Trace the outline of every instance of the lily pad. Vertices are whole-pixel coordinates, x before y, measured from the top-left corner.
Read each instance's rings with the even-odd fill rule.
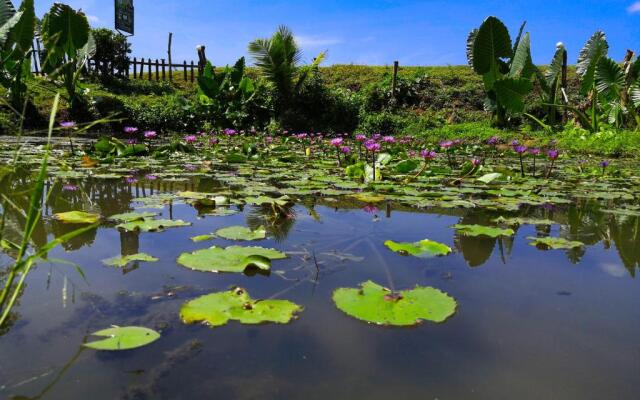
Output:
[[[303,307],[286,300],[253,300],[243,288],[236,288],[229,291],[209,294],[185,303],[182,307],[180,313],[181,320],[186,324],[203,323],[211,327],[217,327],[225,325],[232,319],[244,324],[278,323],[283,324],[290,322],[297,314],[302,311]]]
[[[503,217],[499,217],[493,220],[493,221],[500,224],[504,224],[509,226],[528,225],[553,225],[557,223],[552,220],[547,219],[525,218],[519,217],[507,218]]]
[[[482,182],[488,184],[499,178],[503,176],[501,173],[489,173],[477,178],[477,181]]]
[[[181,220],[152,219],[150,220],[146,219],[144,220],[139,220],[117,225],[117,227],[128,231],[132,231],[153,232],[162,231],[168,228],[177,227],[182,227],[189,226],[192,224]]]
[[[97,222],[100,220],[100,216],[97,214],[90,213],[79,211],[70,211],[72,212],[58,213],[53,215],[55,219],[64,223],[71,224],[92,224]]]
[[[154,257],[144,253],[135,254],[126,256],[117,256],[109,259],[103,260],[103,263],[108,266],[120,267],[122,268],[126,267],[129,263],[136,262],[156,262],[159,260]]]
[[[456,300],[440,290],[430,287],[419,287],[409,290],[394,292],[371,281],[361,284],[361,288],[340,288],[333,292],[333,300],[338,308],[346,314],[363,321],[380,325],[407,326],[414,326],[426,320],[439,323],[444,321],[455,313],[457,305]]]
[[[516,233],[511,229],[505,229],[480,225],[467,225],[457,224],[452,227],[457,230],[462,235],[475,237],[478,236],[486,236],[490,237],[495,238],[502,236],[512,236]]]
[[[113,215],[108,218],[109,220],[121,223],[125,223],[135,221],[142,220],[155,217],[158,213],[148,212],[143,212],[139,213],[135,212],[127,213]]]
[[[364,193],[358,193],[350,195],[352,197],[362,202],[369,203],[377,203],[381,202],[385,200],[384,196],[373,193],[366,193],[362,192]]]
[[[230,240],[241,240],[246,241],[266,239],[266,229],[262,226],[261,226],[255,230],[242,226],[232,226],[217,230],[214,234],[219,237]]]
[[[250,247],[232,246],[224,248],[214,246],[208,249],[199,250],[191,253],[184,253],[179,256],[178,263],[188,268],[195,270],[211,272],[229,272],[240,273],[250,266],[254,266],[263,270],[269,270],[271,267],[271,260],[287,258],[286,254],[280,252],[274,249],[269,249],[261,247]]]
[[[530,244],[532,246],[553,249],[571,249],[583,247],[584,243],[577,241],[571,241],[563,238],[555,237],[545,237],[543,238],[531,237],[526,238],[532,241]]]
[[[97,350],[102,350],[117,351],[135,349],[149,344],[160,338],[160,334],[154,330],[142,327],[121,327],[115,326],[113,327],[92,333],[92,336],[104,337],[107,339],[86,343],[82,346]]]
[[[426,239],[421,241],[413,243],[400,243],[389,240],[384,243],[386,247],[395,252],[405,255],[410,255],[422,258],[428,258],[438,256],[444,256],[449,254],[453,251],[449,246]]]

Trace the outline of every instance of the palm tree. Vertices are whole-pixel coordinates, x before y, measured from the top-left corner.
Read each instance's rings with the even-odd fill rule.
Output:
[[[298,66],[302,59],[302,53],[291,30],[285,26],[280,26],[271,38],[257,39],[251,42],[248,49],[253,58],[260,73],[272,86],[275,91],[276,99],[276,115],[280,116],[289,106],[295,97],[301,90],[303,85],[309,74],[316,70],[319,64],[324,60],[326,53],[322,52],[319,56],[315,58],[312,64],[307,66]]]

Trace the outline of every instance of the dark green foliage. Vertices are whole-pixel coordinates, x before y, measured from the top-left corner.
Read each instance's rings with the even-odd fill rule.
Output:
[[[93,57],[97,64],[100,71],[98,75],[102,81],[111,81],[114,77],[113,72],[124,71],[128,66],[128,58],[131,51],[131,46],[124,35],[120,34],[109,29],[102,28],[98,29],[92,29],[91,32],[94,38],[96,46],[96,51]]]

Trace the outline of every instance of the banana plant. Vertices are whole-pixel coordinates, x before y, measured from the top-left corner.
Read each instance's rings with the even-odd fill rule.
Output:
[[[25,81],[31,77],[31,65],[32,45],[35,34],[36,19],[33,0],[24,0],[17,12],[9,2],[0,0],[0,85],[7,88],[12,107],[16,110],[21,110],[26,99],[27,88]]]
[[[546,108],[546,120],[549,125],[542,123],[543,127],[552,127],[558,122],[559,116],[558,109],[561,103],[567,103],[566,94],[562,92],[563,78],[563,71],[566,64],[567,56],[567,51],[563,43],[558,43],[556,47],[556,51],[548,68],[544,73],[540,69],[536,68],[536,78],[541,90],[542,96],[542,101]],[[537,119],[529,115],[527,115],[536,121]]]
[[[84,13],[75,10],[67,5],[55,2],[49,12],[44,16],[42,24],[42,35],[47,55],[42,67],[44,72],[54,81],[61,80],[62,84],[68,95],[68,100],[73,111],[78,111],[82,103],[82,98],[78,90],[78,83],[81,73],[88,61],[96,53],[96,44],[90,32],[90,26]]]
[[[595,73],[595,85],[597,93],[598,101],[609,124],[613,125],[618,128],[635,126],[636,128],[640,127],[640,118],[636,110],[640,105],[640,59],[633,60],[634,54],[629,50],[623,66],[622,66],[610,58],[604,57],[599,60]]]
[[[245,58],[243,57],[237,61],[233,67],[226,66],[222,72],[216,73],[215,69],[212,64],[208,61],[203,71],[202,75],[198,77],[198,95],[200,103],[206,106],[214,109],[214,114],[224,116],[227,121],[233,123],[237,123],[236,119],[242,116],[245,107],[253,98],[256,92],[256,84],[251,78],[245,75]]]
[[[532,62],[530,47],[530,33],[524,33],[525,23],[522,24],[517,37],[513,45],[507,27],[496,17],[490,16],[483,22],[481,26],[470,33],[467,42],[467,55],[469,63],[477,74],[482,75],[487,98],[485,102],[486,108],[492,112],[495,126],[507,127],[509,114],[523,113],[525,107],[524,98],[534,88],[531,79],[535,73],[535,68]]]

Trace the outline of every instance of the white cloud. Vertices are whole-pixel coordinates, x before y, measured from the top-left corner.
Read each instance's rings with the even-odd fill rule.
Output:
[[[636,2],[630,5],[627,9],[628,12],[633,14],[634,13],[640,13],[640,1],[636,1]]]
[[[342,39],[331,38],[327,38],[312,36],[295,36],[295,39],[299,46],[307,48],[314,48],[318,47],[329,46],[343,43]]]
[[[86,15],[87,18],[89,22],[94,23],[98,23],[100,22],[100,18],[94,15]]]

